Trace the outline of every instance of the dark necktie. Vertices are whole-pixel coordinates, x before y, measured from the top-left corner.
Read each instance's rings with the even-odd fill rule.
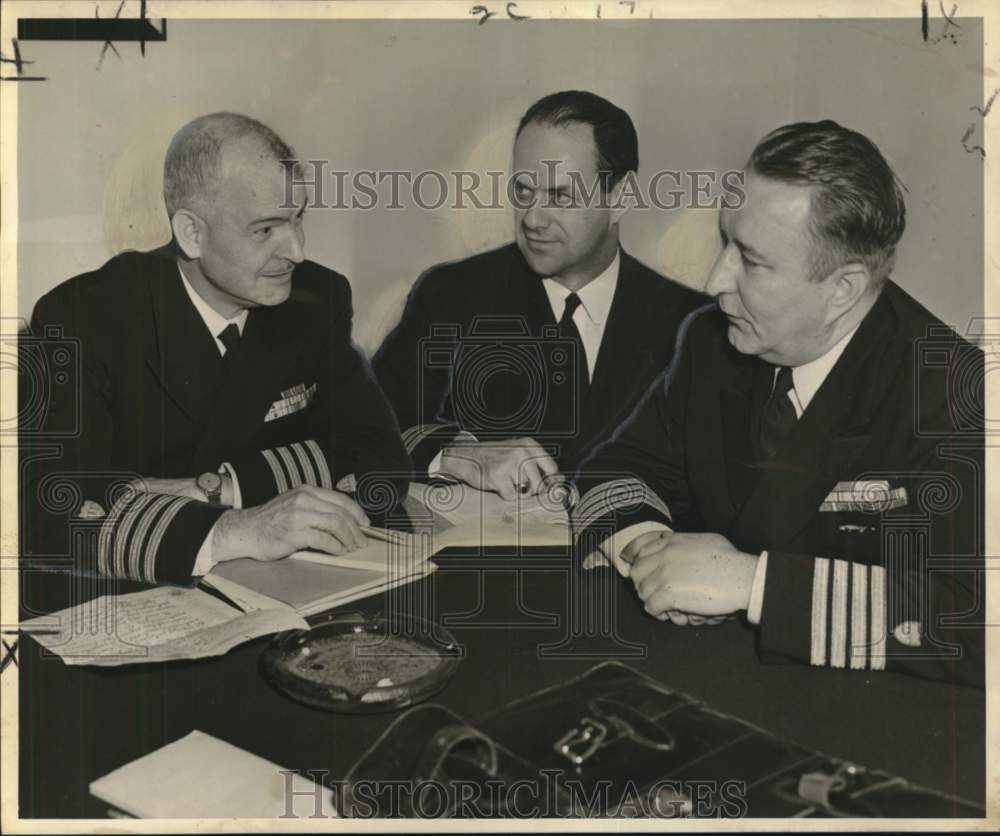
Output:
[[[773,390],[763,409],[760,428],[760,449],[766,459],[772,459],[778,447],[798,421],[794,406],[789,397],[789,393],[793,388],[793,379],[792,370],[787,367],[780,367],[774,385]]]
[[[570,293],[565,300],[565,306],[558,324],[558,336],[563,345],[567,342],[572,343],[566,349],[568,363],[560,361],[555,371],[565,374],[567,380],[547,392],[546,429],[559,444],[558,459],[563,462],[572,462],[582,427],[584,409],[589,383],[586,355],[579,331],[573,319],[573,313],[582,303],[577,293]],[[559,373],[553,375],[553,383],[559,384]]]
[[[582,403],[589,387],[589,377],[586,353],[582,339],[573,317],[575,311],[582,304],[578,295],[574,292],[567,296],[563,313],[558,325],[560,335],[563,339],[572,340],[575,344],[575,351],[576,365],[575,369],[577,385],[576,390],[579,396],[578,403]]]
[[[222,342],[226,349],[225,360],[231,360],[235,353],[240,343],[241,337],[238,326],[234,323],[227,326],[217,337]]]

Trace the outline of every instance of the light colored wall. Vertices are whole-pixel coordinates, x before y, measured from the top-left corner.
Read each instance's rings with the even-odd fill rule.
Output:
[[[966,20],[958,44],[925,45],[913,20],[849,22],[503,22],[283,22],[170,20],[167,43],[150,43],[142,60],[135,45],[119,44],[122,61],[109,53],[97,70],[98,44],[32,43],[21,46],[49,80],[19,88],[19,314],[27,316],[39,295],[70,275],[98,266],[115,250],[155,246],[170,237],[159,197],[161,155],[174,129],[198,114],[223,109],[247,112],[276,128],[304,158],[325,158],[336,169],[505,169],[516,119],[535,99],[555,90],[580,87],[606,96],[632,114],[640,136],[641,174],[661,169],[704,170],[738,167],[764,132],[793,119],[833,117],[877,140],[909,190],[910,227],[900,253],[898,274],[903,284],[944,319],[957,325],[980,312],[982,296],[981,162],[961,148],[960,138],[981,96],[981,28]],[[503,242],[512,234],[509,215],[499,210],[427,210],[311,211],[306,218],[308,256],[348,274],[355,290],[356,338],[370,351],[393,322],[407,288],[425,267]],[[623,225],[624,246],[648,263],[700,285],[717,246],[711,212],[632,212]]]
[[[795,118],[809,119],[830,118],[863,131],[883,150],[906,189],[907,229],[897,253],[895,280],[960,333],[965,333],[970,319],[983,314],[983,157],[962,147],[962,136],[974,121],[976,128],[966,145],[982,144],[982,122],[972,106],[983,106],[982,26],[978,20],[962,20],[959,41],[927,45],[916,37],[920,23],[916,19],[895,21],[839,22],[823,30],[816,26],[803,27],[798,46],[798,66],[808,66],[811,71],[799,74],[793,90]],[[931,40],[941,31],[939,26],[931,29]],[[852,52],[845,49],[845,39],[854,45]]]

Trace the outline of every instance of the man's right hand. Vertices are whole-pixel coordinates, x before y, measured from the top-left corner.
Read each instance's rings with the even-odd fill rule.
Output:
[[[462,442],[445,447],[442,452],[440,475],[455,478],[477,489],[497,492],[504,500],[513,500],[518,494],[533,495],[541,491],[545,477],[559,474],[558,466],[550,455],[533,439],[528,437],[495,442]]]
[[[336,555],[362,548],[367,541],[360,527],[370,524],[367,515],[351,498],[341,492],[303,485],[278,496],[262,505],[247,509],[235,509],[225,512],[218,520],[212,532],[212,556],[215,563],[246,557],[267,561],[279,559],[299,550],[312,549]]]

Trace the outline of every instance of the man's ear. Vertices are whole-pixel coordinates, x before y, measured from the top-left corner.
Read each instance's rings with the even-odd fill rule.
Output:
[[[201,253],[201,240],[204,233],[204,223],[196,214],[186,209],[179,209],[174,214],[171,220],[171,225],[175,239],[186,257],[193,260],[199,258]]]
[[[640,194],[635,173],[630,171],[617,182],[608,195],[608,202],[611,212],[611,224],[618,224],[625,215],[641,198],[636,197]]]
[[[864,296],[872,285],[872,277],[867,267],[862,262],[851,262],[838,268],[829,278],[830,282],[830,310],[831,318],[835,318],[851,308]]]

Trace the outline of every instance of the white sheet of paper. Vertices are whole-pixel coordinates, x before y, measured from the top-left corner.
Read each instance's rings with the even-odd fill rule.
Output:
[[[570,533],[567,514],[564,509],[547,507],[536,496],[518,497],[513,500],[505,500],[493,492],[481,491],[465,485],[432,485],[411,483],[409,495],[449,522],[453,526],[435,535],[435,547],[439,549],[450,546],[566,546],[570,544]]]
[[[202,590],[173,587],[158,588],[119,596],[103,596],[59,612],[33,619],[24,625],[30,630],[57,630],[55,634],[33,634],[32,638],[71,665],[95,665],[106,666],[198,658],[220,655],[244,641],[283,630],[308,628],[304,619],[289,609],[260,610],[244,614]]]
[[[436,545],[432,537],[393,531],[393,537],[397,538],[397,542],[389,542],[368,537],[366,546],[355,551],[337,555],[310,550],[305,550],[293,553],[289,558],[320,563],[325,565],[372,570],[391,575],[397,575],[404,570],[408,573],[415,570],[418,564],[429,559],[441,547]]]
[[[247,600],[252,607],[269,598],[305,617],[357,600],[377,594],[392,587],[416,581],[436,568],[432,561],[418,561],[411,565],[403,563],[388,567],[384,565],[374,569],[345,566],[325,560],[328,556],[317,552],[316,555],[293,557],[267,563],[244,558],[217,565],[202,581],[215,588],[242,607]]]
[[[286,609],[294,612],[294,608],[285,602],[250,589],[236,582],[215,573],[210,573],[201,579],[204,585],[214,588],[245,612],[252,612],[258,610]]]
[[[331,791],[300,775],[286,775],[279,766],[219,739],[197,730],[90,783],[90,791],[94,796],[133,816],[147,818],[276,818],[292,813],[297,817],[291,821],[319,821],[311,816],[337,817]],[[289,796],[290,807],[285,806]]]

